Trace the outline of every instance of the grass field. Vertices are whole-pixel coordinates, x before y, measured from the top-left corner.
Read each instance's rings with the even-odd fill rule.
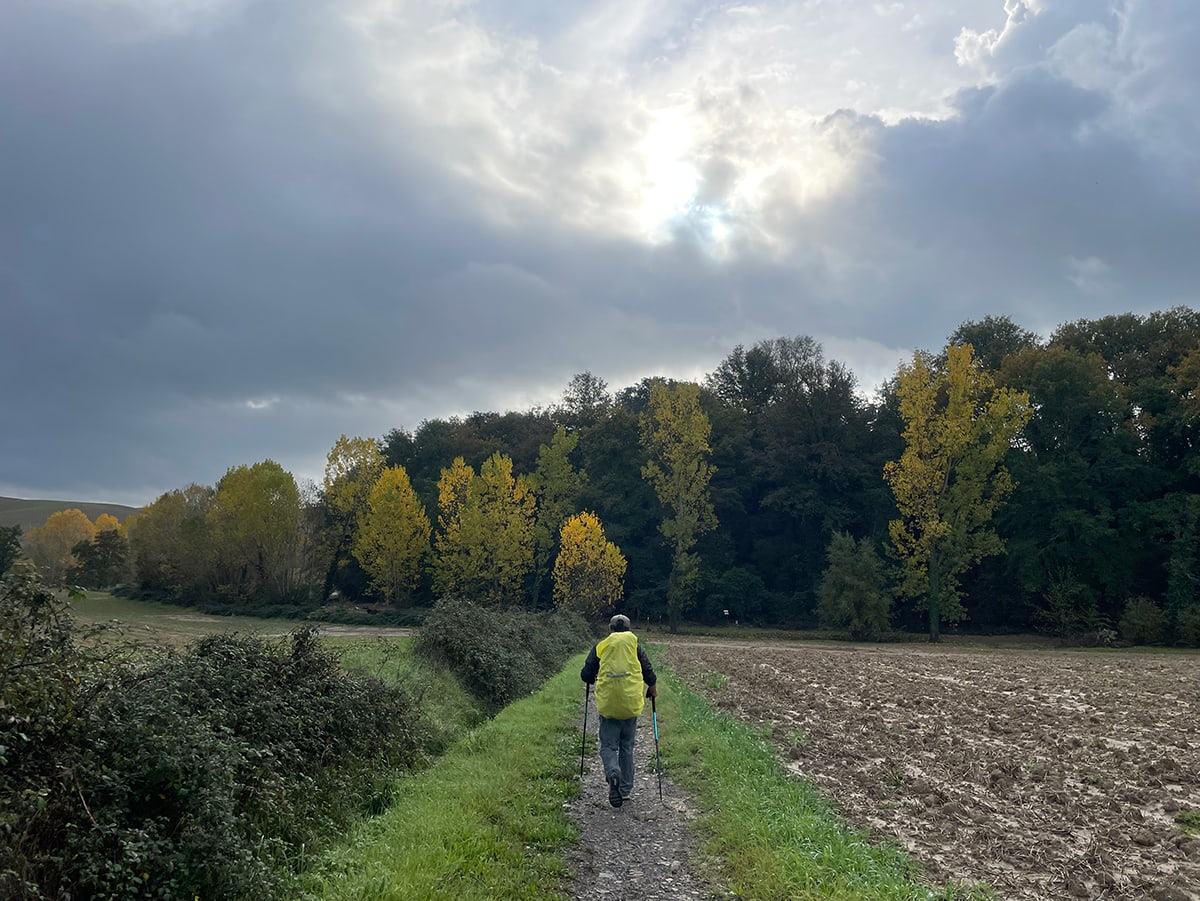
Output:
[[[117,597],[105,592],[88,592],[85,597],[71,602],[73,617],[83,627],[102,625],[116,628],[122,635],[140,643],[174,646],[180,646],[208,634],[238,632],[268,635],[283,635],[300,624],[284,620],[236,616],[210,616],[187,608]]]
[[[327,637],[401,636],[409,633],[408,629],[362,626],[317,624],[276,618],[269,619],[246,616],[225,616],[205,614],[188,608],[113,596],[107,592],[88,592],[84,598],[70,602],[76,622],[85,627],[102,625],[115,628],[125,637],[140,643],[179,646],[208,634],[236,632],[278,637],[305,625],[319,625],[320,632]]]

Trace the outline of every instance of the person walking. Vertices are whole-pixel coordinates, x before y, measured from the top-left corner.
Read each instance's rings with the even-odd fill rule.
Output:
[[[618,613],[609,620],[610,634],[593,646],[581,670],[581,679],[589,685],[594,685],[599,721],[600,754],[606,781],[609,786],[609,802],[614,807],[620,807],[631,795],[634,777],[634,748],[636,737],[637,719],[644,707],[646,697],[656,698],[656,676],[648,657],[630,628],[630,618]]]

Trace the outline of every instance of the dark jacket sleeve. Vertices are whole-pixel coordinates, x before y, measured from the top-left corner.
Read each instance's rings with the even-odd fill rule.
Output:
[[[643,682],[648,686],[652,686],[656,684],[657,678],[648,656],[645,651],[639,643],[637,650],[638,659],[641,666]]]
[[[589,654],[580,673],[582,681],[589,684],[594,684],[598,676],[600,663],[595,644]]]

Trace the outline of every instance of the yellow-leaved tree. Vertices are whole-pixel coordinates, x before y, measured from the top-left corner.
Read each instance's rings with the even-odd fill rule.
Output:
[[[463,586],[474,574],[468,567],[471,561],[463,549],[463,531],[462,514],[468,503],[468,493],[475,474],[473,467],[469,466],[462,457],[456,457],[449,468],[442,470],[438,485],[439,505],[438,532],[434,541],[436,553],[433,569],[433,589],[440,595],[452,594],[461,590]]]
[[[370,577],[374,589],[392,603],[402,603],[410,600],[412,591],[419,583],[423,563],[430,546],[431,526],[424,507],[417,497],[404,466],[395,466],[384,469],[367,497],[367,512],[361,521],[353,542],[353,553]]]
[[[586,614],[595,614],[614,608],[623,597],[623,582],[627,563],[616,545],[606,539],[600,521],[593,513],[583,512],[569,518],[563,525],[560,534],[560,547],[553,570],[554,590],[554,602],[556,606],[574,609]]]
[[[519,602],[524,579],[533,568],[535,499],[533,488],[525,477],[514,477],[512,459],[497,452],[484,462],[478,475],[459,457],[439,480],[439,534],[435,540],[437,554],[434,566],[434,589],[441,594],[457,594],[467,599],[486,603]]]
[[[692,551],[698,536],[716,527],[717,521],[707,486],[716,468],[709,463],[711,423],[699,404],[699,386],[692,383],[669,384],[656,378],[650,385],[649,408],[642,418],[642,444],[649,458],[642,470],[643,477],[651,482],[661,504],[671,512],[661,523],[660,530],[672,551],[672,567],[668,584],[668,616],[671,630],[676,632],[682,615],[693,601],[699,576],[699,557]]]
[[[346,565],[351,545],[361,517],[366,513],[368,496],[384,468],[385,460],[375,439],[359,437],[350,438],[342,434],[327,455],[322,492],[329,525],[319,552],[329,561],[324,583],[323,597],[328,597],[333,590],[339,567]]]
[[[883,473],[895,496],[900,518],[889,522],[889,532],[904,573],[901,590],[928,607],[931,642],[940,640],[941,623],[956,623],[966,616],[958,592],[958,576],[984,557],[1003,552],[1003,542],[989,524],[996,509],[1012,491],[1013,483],[1003,461],[1032,415],[1028,394],[1008,388],[996,388],[993,379],[974,356],[970,343],[946,348],[945,365],[937,366],[919,351],[898,373],[896,392],[904,425],[905,448],[899,460],[886,463]]]
[[[24,552],[41,570],[46,581],[52,585],[61,585],[68,570],[77,563],[72,550],[78,543],[91,541],[95,534],[95,526],[83,512],[75,507],[50,514],[42,526],[30,530],[23,542]]]
[[[94,522],[94,533],[98,533],[111,530],[116,531],[120,534],[125,534],[120,521],[112,515],[107,513],[101,513]]]

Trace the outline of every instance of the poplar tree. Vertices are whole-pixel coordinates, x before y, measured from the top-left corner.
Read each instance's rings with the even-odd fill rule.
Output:
[[[886,463],[883,476],[894,493],[900,518],[891,521],[888,529],[903,570],[902,593],[919,599],[928,610],[931,642],[940,641],[941,623],[956,623],[966,616],[959,595],[959,576],[984,557],[1003,552],[1003,541],[989,525],[994,512],[1011,492],[1014,485],[1003,460],[1033,413],[1027,393],[999,387],[974,357],[970,343],[946,348],[944,367],[935,368],[920,351],[898,372],[896,392],[904,425],[905,448],[899,460]]]
[[[699,576],[699,556],[692,551],[699,536],[715,528],[717,521],[707,486],[716,468],[709,463],[711,424],[699,403],[700,388],[697,384],[683,383],[669,386],[661,378],[650,382],[649,405],[641,420],[641,440],[649,459],[642,469],[643,478],[651,482],[661,504],[670,512],[660,523],[660,530],[672,552],[672,565],[668,585],[667,609],[670,629],[677,631],[681,616],[693,603]]]
[[[323,497],[328,520],[324,548],[329,564],[326,574],[323,596],[329,598],[339,568],[348,562],[346,555],[350,549],[360,518],[366,513],[368,495],[386,464],[376,439],[359,437],[350,438],[342,434],[328,453],[323,482]]]
[[[467,506],[470,486],[475,476],[474,469],[461,457],[456,457],[449,468],[442,469],[438,485],[438,533],[434,541],[436,554],[433,571],[433,585],[435,592],[442,595],[458,593],[474,574],[470,567],[472,561],[464,549],[463,526],[464,511]]]
[[[554,602],[557,607],[574,609],[586,614],[595,614],[611,609],[622,599],[626,560],[616,545],[606,539],[599,519],[592,513],[586,511],[571,517],[563,524],[560,535],[560,548],[554,564]]]
[[[417,497],[404,467],[397,466],[384,469],[367,497],[367,510],[354,539],[353,554],[371,578],[373,587],[390,602],[395,603],[408,598],[419,583],[422,565],[430,546],[431,525],[425,510]]]
[[[535,496],[531,483],[524,477],[514,477],[512,459],[496,452],[483,463],[477,476],[459,457],[439,482],[439,523],[441,531],[436,541],[438,553],[434,571],[434,588],[441,593],[458,593],[469,599],[491,604],[518,601],[525,578],[533,567]]]

